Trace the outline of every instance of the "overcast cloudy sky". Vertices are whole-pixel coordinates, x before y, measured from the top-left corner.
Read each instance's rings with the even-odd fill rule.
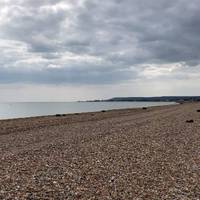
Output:
[[[93,0],[0,0],[0,101],[54,101],[77,100],[114,97],[115,96],[148,96],[171,95],[200,95],[200,0],[107,0],[103,1]]]

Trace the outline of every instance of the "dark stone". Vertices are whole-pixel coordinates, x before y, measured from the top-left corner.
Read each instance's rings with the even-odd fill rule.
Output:
[[[197,112],[200,112],[200,109],[198,109]]]
[[[107,112],[104,110],[100,111],[103,112]]]
[[[145,110],[148,108],[146,107],[141,108],[144,110]]]
[[[193,120],[187,120],[186,123],[193,123],[195,121]]]

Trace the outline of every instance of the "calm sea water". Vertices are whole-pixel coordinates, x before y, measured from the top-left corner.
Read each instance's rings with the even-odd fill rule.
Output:
[[[175,103],[167,102],[26,102],[28,103],[22,102],[24,103],[0,103],[0,119],[4,119],[21,118],[26,117],[41,116],[50,115],[61,114],[74,113],[89,112],[105,110],[117,109],[130,108],[137,108],[142,107],[157,106],[174,104]]]

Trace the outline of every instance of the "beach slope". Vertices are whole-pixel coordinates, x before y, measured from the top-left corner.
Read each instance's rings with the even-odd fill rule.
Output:
[[[145,109],[136,109],[116,110],[104,112],[41,117],[23,119],[5,120],[0,121],[0,199],[65,199],[70,200],[79,199],[90,200],[88,199],[109,200],[153,200],[168,199],[187,200],[189,199],[196,200],[200,199],[200,112],[196,112],[200,107],[200,103],[186,103],[186,104],[157,107]],[[185,122],[192,119],[191,123]]]

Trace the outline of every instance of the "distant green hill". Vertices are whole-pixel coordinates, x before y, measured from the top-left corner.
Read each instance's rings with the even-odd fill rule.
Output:
[[[110,101],[108,102],[115,101],[113,102],[120,101],[139,101],[156,102],[160,101],[165,102],[177,102],[194,101],[200,101],[200,96],[162,96],[160,97],[117,97],[106,100],[104,101]]]

